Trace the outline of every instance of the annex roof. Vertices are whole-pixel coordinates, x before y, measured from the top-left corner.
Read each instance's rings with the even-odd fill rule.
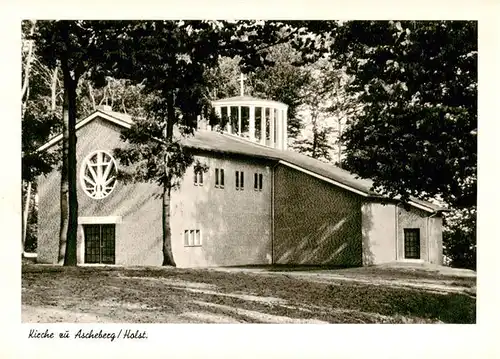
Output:
[[[255,143],[234,135],[220,133],[212,131],[198,130],[194,136],[185,139],[185,145],[199,150],[203,150],[218,153],[229,153],[261,158],[275,161],[336,185],[340,187],[366,197],[383,199],[384,197],[371,190],[373,184],[372,180],[359,178],[353,174],[345,170],[331,164],[325,163],[305,155],[293,151],[276,149]],[[409,204],[426,211],[431,212],[439,211],[445,209],[432,203],[412,198]]]
[[[370,190],[374,181],[362,179],[347,171],[331,164],[325,163],[302,154],[288,150],[280,150],[258,144],[234,135],[220,133],[215,131],[197,130],[194,136],[186,137],[184,145],[198,150],[224,154],[234,154],[270,160],[306,173],[315,177],[356,193],[364,197],[381,199],[386,198]],[[97,109],[93,114],[78,122],[76,126],[77,130],[97,118],[101,118],[126,128],[130,128],[133,123],[132,117],[122,113]],[[445,210],[444,208],[429,202],[411,198],[410,205],[428,212],[433,212]],[[50,148],[62,139],[62,135],[57,135],[37,150],[41,151]]]

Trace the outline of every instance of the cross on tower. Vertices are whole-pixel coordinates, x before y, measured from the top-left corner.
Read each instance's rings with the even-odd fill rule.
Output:
[[[248,79],[247,78],[243,73],[240,73],[240,96],[244,96],[244,80]]]

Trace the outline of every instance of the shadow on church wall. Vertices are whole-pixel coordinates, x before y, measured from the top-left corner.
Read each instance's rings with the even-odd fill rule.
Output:
[[[360,197],[347,191],[303,173],[280,165],[276,169],[275,216],[275,238],[273,250],[276,264],[293,264],[355,266],[362,265],[362,250],[361,201]]]

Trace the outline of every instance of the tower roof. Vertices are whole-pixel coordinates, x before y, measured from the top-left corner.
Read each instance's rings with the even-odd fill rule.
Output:
[[[212,106],[231,106],[244,105],[265,106],[270,106],[280,108],[288,108],[288,105],[281,102],[249,96],[235,96],[233,97],[225,98],[213,101],[212,102]]]

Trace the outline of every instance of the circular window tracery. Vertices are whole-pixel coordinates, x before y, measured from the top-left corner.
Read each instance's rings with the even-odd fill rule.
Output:
[[[91,153],[84,159],[80,171],[80,179],[81,185],[85,193],[90,197],[96,199],[101,199],[107,197],[113,190],[116,184],[117,167],[116,162],[112,156],[107,151],[99,150]]]

